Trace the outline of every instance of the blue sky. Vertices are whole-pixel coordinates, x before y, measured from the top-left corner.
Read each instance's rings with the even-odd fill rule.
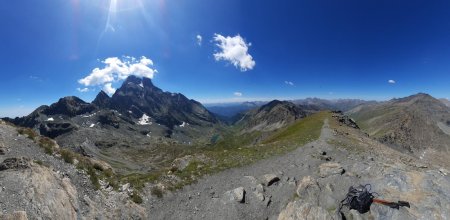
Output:
[[[357,98],[381,100],[405,96],[419,92],[426,92],[436,97],[450,97],[450,2],[442,0],[430,1],[355,1],[222,0],[74,0],[67,1],[49,0],[38,1],[17,0],[1,2],[0,7],[0,64],[1,68],[0,95],[0,116],[13,116],[26,114],[41,104],[49,104],[64,96],[74,95],[90,102],[105,85],[91,81],[83,84],[79,81],[90,75],[95,68],[106,71],[107,64],[103,63],[107,58],[117,57],[124,66],[126,74],[108,73],[117,78],[109,83],[116,89],[120,84],[120,76],[131,74],[133,64],[138,64],[142,75],[151,73],[155,85],[167,91],[184,93],[187,97],[204,102],[226,102],[243,100],[288,99],[311,97],[333,98]],[[153,65],[141,61],[143,56],[152,61]],[[197,38],[198,34],[202,39],[200,46]],[[133,63],[127,56],[137,58]],[[220,43],[228,44],[219,48]]]

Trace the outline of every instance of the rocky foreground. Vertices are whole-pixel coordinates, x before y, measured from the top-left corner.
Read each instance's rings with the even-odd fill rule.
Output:
[[[0,126],[0,218],[15,219],[184,219],[340,219],[337,210],[349,187],[360,184],[371,184],[372,190],[387,200],[403,200],[411,202],[411,208],[402,208],[398,210],[373,204],[369,213],[360,214],[353,210],[343,209],[346,219],[450,219],[450,174],[445,167],[435,166],[432,161],[424,161],[396,151],[370,138],[341,116],[336,116],[325,121],[320,139],[299,148],[285,155],[266,159],[245,167],[230,169],[201,179],[197,182],[178,191],[167,192],[162,199],[152,195],[149,187],[144,188],[143,203],[139,205],[129,200],[129,191],[126,186],[121,186],[119,192],[103,187],[99,191],[95,189],[86,173],[56,157],[45,154],[43,150],[27,137],[18,134],[15,128],[4,124]]]

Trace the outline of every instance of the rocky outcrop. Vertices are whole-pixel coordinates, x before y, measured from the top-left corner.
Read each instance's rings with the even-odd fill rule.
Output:
[[[77,191],[68,178],[61,179],[55,176],[55,175],[49,168],[41,166],[32,166],[31,169],[26,169],[20,174],[13,170],[4,171],[0,173],[0,176],[3,187],[5,187],[8,192],[19,186],[22,190],[12,198],[7,199],[12,204],[16,204],[17,207],[27,207],[28,217],[32,219],[38,218],[57,219],[77,219],[77,212],[79,205],[77,202]]]
[[[346,115],[342,114],[342,112],[340,111],[334,111],[332,117],[336,118],[340,126],[344,126],[343,125],[353,128],[358,129],[360,129],[358,125],[357,125],[355,121]]]
[[[268,186],[269,186],[279,181],[280,179],[277,175],[273,174],[265,174],[265,176],[264,174],[262,178],[263,180],[265,185]]]
[[[3,161],[0,165],[0,171],[11,169],[25,169],[30,167],[30,159],[26,157],[22,157],[18,158],[8,158]]]
[[[319,166],[319,174],[322,178],[327,177],[333,175],[342,175],[345,171],[342,166],[338,163],[332,162],[327,162],[329,163],[324,163]]]
[[[54,138],[59,136],[70,132],[75,130],[77,127],[75,124],[69,121],[60,121],[52,122],[54,121],[48,122],[41,123],[39,129],[40,134],[51,138]]]
[[[303,200],[303,201],[307,201],[311,203],[312,204],[318,204],[321,189],[318,183],[313,177],[309,176],[307,176],[302,179],[298,184],[296,191],[297,196]]]

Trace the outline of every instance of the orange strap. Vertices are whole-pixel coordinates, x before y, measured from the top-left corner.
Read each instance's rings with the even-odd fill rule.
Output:
[[[386,205],[391,204],[394,202],[390,202],[385,200],[377,199],[373,199],[373,202],[380,204]]]

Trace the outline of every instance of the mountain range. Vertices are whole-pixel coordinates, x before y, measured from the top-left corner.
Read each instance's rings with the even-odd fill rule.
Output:
[[[0,218],[13,218],[19,216],[77,219],[111,218],[116,219],[301,219],[305,216],[309,219],[337,219],[343,216],[347,219],[411,219],[434,216],[449,216],[450,196],[449,162],[450,138],[450,109],[444,101],[423,93],[382,102],[347,99],[331,100],[312,98],[290,101],[250,102],[208,107],[179,93],[165,92],[154,85],[150,79],[130,76],[111,97],[102,90],[90,104],[74,96],[61,98],[54,104],[41,106],[26,117],[0,120],[0,191],[0,205],[6,212],[0,214]],[[388,199],[400,199],[411,202],[411,209],[394,209],[373,205],[367,214],[346,210],[337,216],[338,205],[350,186],[370,183],[378,194]],[[26,207],[24,212],[12,212],[18,207]]]

